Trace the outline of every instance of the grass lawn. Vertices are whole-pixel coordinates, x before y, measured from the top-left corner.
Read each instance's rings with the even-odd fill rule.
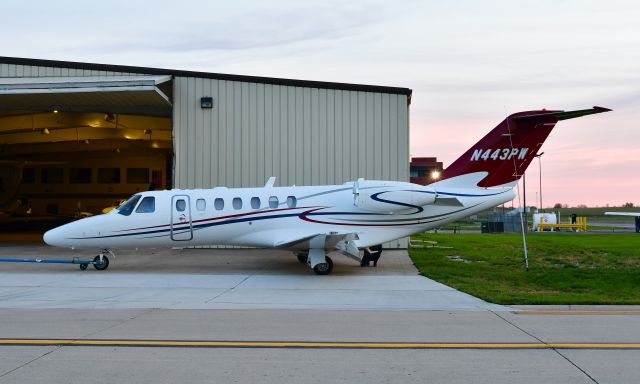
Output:
[[[413,246],[409,250],[409,254],[422,274],[463,291],[494,303],[507,304],[640,304],[640,234],[607,234],[544,233],[527,235],[529,259],[529,272],[524,269],[521,234],[423,234],[411,236]],[[422,240],[436,241],[438,246],[454,248],[417,248],[432,245]]]

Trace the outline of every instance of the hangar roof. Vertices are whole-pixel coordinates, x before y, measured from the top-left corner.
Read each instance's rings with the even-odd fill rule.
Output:
[[[406,95],[410,103],[412,90],[408,88],[343,83],[263,77],[238,75],[191,71],[144,67],[117,65],[77,62],[22,58],[0,56],[0,64],[7,64],[50,67],[59,68],[67,68],[91,70],[136,73],[140,74],[159,75],[170,75],[182,77],[190,77],[234,81],[249,82],[300,87],[330,89],[336,89],[353,91],[385,93]]]

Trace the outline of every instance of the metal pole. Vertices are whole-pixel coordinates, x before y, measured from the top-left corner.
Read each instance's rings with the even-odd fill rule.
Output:
[[[538,158],[539,168],[539,192],[540,206],[540,210],[544,209],[543,208],[542,201],[542,184],[541,158],[544,153],[545,152],[542,152],[534,156]]]
[[[539,167],[539,193],[540,203],[540,207],[541,211],[543,209],[542,200],[542,182],[541,163],[541,158],[542,154],[541,153],[538,157]]]
[[[526,200],[526,172],[524,172],[522,177],[523,181],[523,214],[524,218],[523,227],[523,232],[527,232],[528,230],[528,218]]]

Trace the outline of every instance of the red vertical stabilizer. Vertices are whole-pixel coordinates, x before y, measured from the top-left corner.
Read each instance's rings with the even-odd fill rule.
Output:
[[[521,112],[510,115],[442,172],[440,180],[449,179],[458,176],[479,172],[488,172],[487,176],[477,184],[481,187],[490,187],[502,185],[518,180],[527,168],[558,121],[592,114],[610,111],[610,109],[599,107],[594,107],[590,109],[571,111],[550,111],[544,110]]]

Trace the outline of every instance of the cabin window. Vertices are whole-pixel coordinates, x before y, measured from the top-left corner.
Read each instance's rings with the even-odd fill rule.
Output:
[[[134,195],[128,200],[119,207],[117,209],[118,213],[121,214],[125,216],[129,216],[132,212],[135,206],[140,199],[142,195]]]
[[[232,203],[233,208],[237,210],[242,209],[243,204],[241,198],[235,197],[237,198],[233,198]]]
[[[136,213],[153,213],[155,210],[155,197],[149,196],[145,197],[144,197],[136,209]]]
[[[127,168],[127,184],[149,184],[149,168]]]
[[[50,168],[41,168],[41,182],[44,184],[60,184],[64,183],[64,169],[61,167],[54,167]]]
[[[206,208],[206,203],[205,199],[197,199],[196,202],[196,209],[199,211],[204,211]]]
[[[258,197],[252,197],[251,200],[251,207],[254,209],[259,209],[260,207],[260,198]]]
[[[120,179],[121,174],[120,172],[120,168],[98,168],[98,176],[97,176],[99,184],[120,184]]]
[[[24,169],[23,167],[22,178],[22,182],[25,184],[35,184],[36,180],[36,168],[26,167]]]
[[[297,205],[297,198],[294,196],[288,196],[287,199],[287,206],[290,208],[295,208]]]
[[[186,207],[186,201],[182,199],[178,199],[176,202],[176,210],[180,212],[181,212],[185,211]]]
[[[224,208],[224,200],[221,198],[216,198],[214,201],[214,206],[216,210],[223,210]]]
[[[91,183],[92,175],[92,168],[70,168],[69,180],[71,184],[87,184]]]
[[[269,197],[269,207],[273,209],[277,208],[279,204],[278,198],[276,196],[273,196]]]

